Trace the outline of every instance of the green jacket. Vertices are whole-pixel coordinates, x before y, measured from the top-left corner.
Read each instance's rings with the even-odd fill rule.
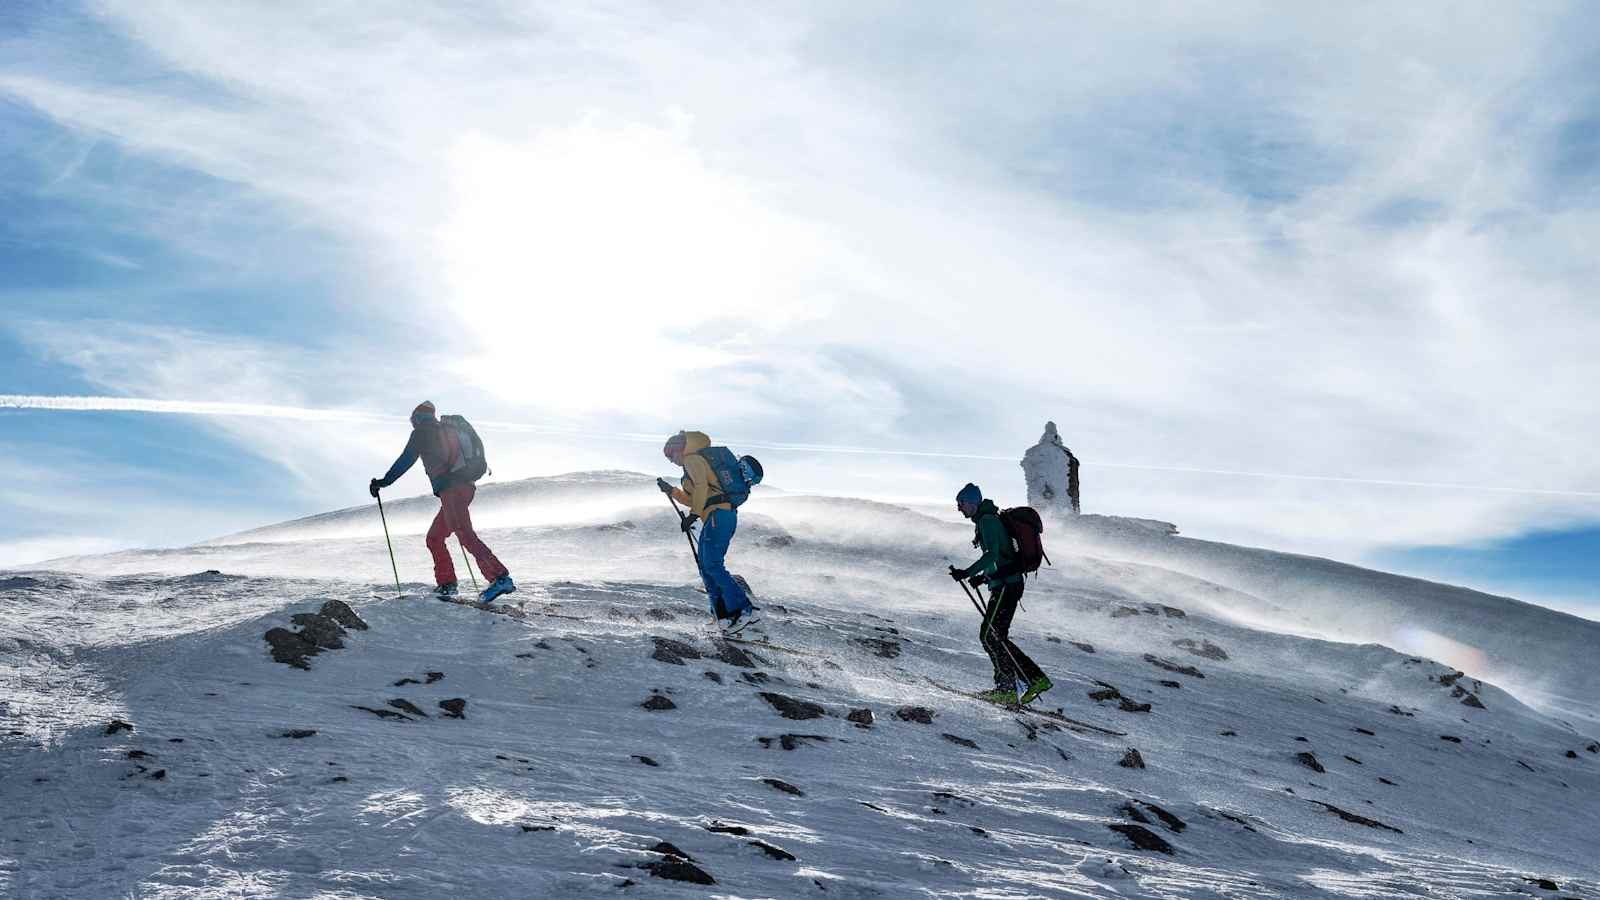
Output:
[[[977,574],[992,575],[997,567],[1012,560],[1013,555],[1012,542],[999,515],[998,507],[990,499],[984,499],[980,505],[975,520],[975,530],[974,545],[983,549],[983,555],[964,570],[964,578]],[[1011,583],[1023,578],[1020,574],[1001,579],[1001,583]]]

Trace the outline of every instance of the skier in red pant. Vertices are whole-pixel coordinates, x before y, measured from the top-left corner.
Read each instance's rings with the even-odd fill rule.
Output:
[[[458,594],[459,589],[452,558],[445,539],[453,533],[477,562],[489,584],[479,597],[485,603],[516,589],[507,569],[474,532],[468,508],[475,495],[475,480],[483,474],[482,447],[463,418],[446,416],[451,426],[441,425],[432,402],[425,401],[416,407],[411,416],[412,432],[405,448],[384,477],[371,479],[369,490],[373,497],[408,471],[420,457],[441,507],[427,534],[426,543],[432,557],[437,588],[433,592],[442,599]]]

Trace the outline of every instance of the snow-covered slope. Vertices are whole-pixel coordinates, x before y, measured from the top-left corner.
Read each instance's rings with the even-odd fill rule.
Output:
[[[273,897],[788,896],[1485,897],[1599,896],[1600,728],[1541,710],[1482,676],[1377,644],[1324,640],[1335,624],[1312,608],[1343,578],[1371,616],[1407,602],[1430,630],[1481,650],[1544,638],[1551,694],[1581,700],[1588,683],[1561,630],[1587,627],[1521,604],[1476,595],[1457,633],[1437,622],[1460,591],[1321,562],[1100,527],[1049,536],[1056,566],[1031,584],[1013,635],[1057,680],[1041,705],[1121,735],[985,705],[934,685],[985,686],[973,608],[942,572],[946,558],[967,560],[970,527],[890,505],[770,494],[752,500],[731,560],[757,586],[774,650],[714,641],[673,516],[643,477],[607,473],[505,486],[504,495],[556,497],[571,513],[484,532],[519,578],[515,617],[393,593],[381,531],[356,536],[364,511],[318,517],[315,540],[292,539],[305,522],[188,549],[77,560],[48,571],[0,575],[0,897]],[[369,625],[297,669],[272,661],[262,634],[333,599],[347,601]],[[415,535],[397,540],[403,579],[424,579],[427,557]],[[671,880],[700,870],[714,885]],[[438,704],[466,700],[461,720]],[[1135,748],[1146,768],[1119,766]],[[497,514],[487,489],[479,519]]]

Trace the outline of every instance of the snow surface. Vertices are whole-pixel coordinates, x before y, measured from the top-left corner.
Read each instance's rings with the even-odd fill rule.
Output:
[[[749,503],[729,562],[755,584],[774,648],[717,646],[676,520],[643,474],[591,473],[486,486],[473,510],[486,539],[518,577],[517,618],[395,593],[375,509],[344,510],[189,548],[80,558],[0,579],[0,897],[542,897],[610,895],[748,897],[1600,897],[1600,752],[1594,652],[1600,625],[1514,601],[1319,560],[1179,538],[1151,524],[1089,516],[1045,534],[1055,565],[1030,585],[1012,635],[1057,681],[1040,705],[1125,734],[1117,737],[979,703],[929,683],[986,687],[988,665],[975,641],[976,613],[942,569],[970,559],[970,524],[894,505],[762,492]],[[262,633],[331,599],[347,600],[369,624],[299,670],[271,661]],[[429,567],[419,536],[435,500],[385,503],[408,591],[422,591]],[[697,886],[651,874],[661,840],[689,855],[717,883]],[[762,692],[818,705],[819,718],[787,720]],[[654,658],[661,638],[703,654],[677,665]],[[400,698],[427,713],[408,722],[372,714]],[[1135,849],[1128,825],[1167,841],[1173,853]],[[1142,713],[1088,696],[1110,685]],[[466,699],[465,719],[444,718],[439,700]],[[931,711],[929,724],[895,716],[905,706]],[[863,707],[874,714],[869,728],[845,718]],[[1135,747],[1147,768],[1117,765]],[[643,708],[656,695],[675,708]]]

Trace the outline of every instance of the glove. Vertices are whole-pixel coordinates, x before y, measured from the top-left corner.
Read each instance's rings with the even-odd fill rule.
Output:
[[[963,570],[962,570],[952,565],[949,568],[950,577],[955,581],[962,581],[966,576]]]
[[[373,498],[377,498],[379,495],[380,489],[385,486],[381,481],[381,479],[373,478],[369,484],[369,492]]]
[[[989,576],[981,573],[974,575],[967,579],[969,585],[976,589],[989,581]]]
[[[686,533],[690,533],[697,519],[696,515],[692,514],[681,519],[681,529]]]
[[[673,490],[673,486],[664,478],[659,478],[655,481],[658,487],[663,493],[669,493]]]

